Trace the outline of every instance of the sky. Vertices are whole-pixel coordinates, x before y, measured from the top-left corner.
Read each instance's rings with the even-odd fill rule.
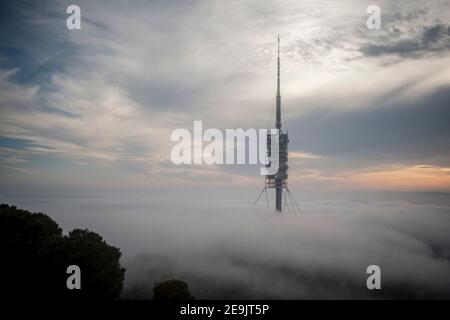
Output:
[[[283,127],[290,135],[290,185],[305,190],[345,190],[450,191],[449,154],[450,16],[449,1],[317,1],[132,1],[80,1],[82,30],[67,30],[66,25],[68,1],[8,1],[2,4],[0,59],[0,159],[1,184],[10,188],[38,187],[59,188],[151,188],[155,186],[257,186],[262,183],[256,167],[222,166],[175,166],[170,159],[170,133],[177,128],[193,129],[193,120],[202,120],[205,128],[267,128],[274,122],[277,36],[281,37],[281,60]],[[381,30],[367,29],[367,6],[377,4],[381,11]]]
[[[197,298],[450,298],[450,124],[450,1],[258,1],[180,1],[76,1],[81,9],[81,30],[66,29],[66,8],[72,1],[2,1],[0,14],[0,200],[31,211],[48,213],[67,232],[74,228],[87,228],[101,234],[107,242],[120,248],[126,272],[124,295],[150,297],[153,283],[174,277],[185,280]],[[184,128],[192,132],[194,121],[202,120],[204,128],[267,128],[274,125],[276,74],[277,35],[280,35],[282,113],[283,129],[289,132],[289,186],[303,211],[303,216],[277,215],[263,203],[250,207],[264,185],[257,165],[174,165],[170,159],[173,129]],[[367,265],[378,264],[382,271],[382,292],[368,291],[365,285]],[[379,5],[381,12],[381,30],[367,29],[368,5]]]

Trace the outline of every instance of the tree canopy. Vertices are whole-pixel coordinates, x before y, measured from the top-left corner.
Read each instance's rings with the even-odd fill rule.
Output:
[[[122,290],[125,270],[120,264],[121,253],[118,248],[108,245],[99,234],[88,230],[75,229],[64,235],[58,224],[45,214],[41,213],[33,213],[18,209],[14,206],[4,204],[0,206],[0,247],[2,258],[0,269],[3,278],[2,287],[10,296],[20,298],[32,297],[39,298],[62,298],[67,297],[113,299],[118,298]],[[68,265],[78,265],[81,270],[81,290],[67,290],[66,281],[68,276],[66,272]]]
[[[195,298],[191,294],[187,284],[180,280],[171,279],[173,280],[168,280],[158,283],[156,283],[153,289],[154,300],[192,300]]]

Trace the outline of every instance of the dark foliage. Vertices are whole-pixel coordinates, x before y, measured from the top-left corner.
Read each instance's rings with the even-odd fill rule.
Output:
[[[3,203],[0,207],[0,247],[2,258],[0,269],[3,278],[2,285],[3,294],[13,298],[63,298],[68,297],[110,299],[117,298],[122,290],[125,270],[121,266],[119,261],[121,254],[119,249],[109,245],[97,234],[88,230],[75,229],[67,235],[63,235],[62,230],[54,220],[42,213],[31,213]],[[66,270],[69,265],[78,265],[81,270],[81,290],[68,290],[66,285],[67,275]]]
[[[188,287],[186,283],[180,280],[176,280],[172,279],[158,283],[156,283],[154,289],[153,287],[154,300],[192,300],[195,298],[191,294]]]

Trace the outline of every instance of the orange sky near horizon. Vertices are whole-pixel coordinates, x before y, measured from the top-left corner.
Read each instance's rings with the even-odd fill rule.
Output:
[[[375,190],[398,191],[431,191],[450,192],[450,167],[442,167],[427,165],[414,165],[412,166],[394,168],[390,169],[359,172],[350,172],[339,175],[334,175],[327,176],[320,173],[315,173],[303,175],[291,175],[291,181],[297,184],[310,183],[328,183],[330,187],[349,190]]]

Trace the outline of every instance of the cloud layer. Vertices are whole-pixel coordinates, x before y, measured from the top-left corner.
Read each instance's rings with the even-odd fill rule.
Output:
[[[170,132],[177,127],[191,128],[194,120],[203,120],[206,127],[227,128],[267,127],[273,123],[276,35],[281,33],[283,115],[285,128],[290,131],[292,152],[312,154],[315,158],[299,163],[302,170],[291,174],[303,175],[315,172],[320,175],[351,176],[363,171],[384,172],[418,166],[435,166],[445,171],[448,167],[448,89],[450,85],[449,50],[449,29],[448,1],[424,6],[418,1],[401,3],[381,2],[382,30],[368,30],[365,25],[367,3],[357,1],[344,4],[337,1],[325,1],[314,4],[307,1],[232,2],[212,1],[182,1],[174,3],[137,1],[127,7],[118,1],[110,1],[107,6],[99,2],[82,2],[82,30],[70,31],[65,28],[65,2],[54,1],[43,6],[9,3],[4,5],[3,43],[0,48],[0,134],[2,138],[2,174],[10,184],[23,185],[24,181],[46,181],[48,185],[71,184],[81,187],[79,182],[68,176],[62,181],[55,172],[42,167],[41,162],[52,161],[82,175],[90,176],[87,167],[104,173],[96,179],[101,186],[120,181],[131,186],[151,185],[162,181],[174,183],[204,181],[213,176],[234,181],[238,175],[245,184],[254,171],[217,167],[178,168],[170,165]],[[449,187],[439,183],[426,189],[448,191]],[[419,180],[413,183],[417,189],[422,184]]]
[[[287,298],[292,299],[315,298],[450,298],[449,198],[446,194],[394,193],[303,194],[293,190],[304,212],[304,216],[280,215],[264,208],[264,202],[251,210],[251,200],[257,196],[248,191],[223,189],[221,193],[205,189],[202,193],[202,202],[198,201],[198,192],[186,190],[175,193],[157,191],[127,195],[123,194],[75,193],[66,194],[60,191],[45,194],[41,192],[5,197],[1,199],[24,207],[47,212],[67,230],[76,227],[88,228],[103,235],[107,242],[122,248],[124,265],[127,269],[125,295],[151,298],[154,282],[172,278],[179,278],[187,282],[197,298]],[[366,267],[373,264],[381,267],[382,291],[373,292],[366,289]]]

